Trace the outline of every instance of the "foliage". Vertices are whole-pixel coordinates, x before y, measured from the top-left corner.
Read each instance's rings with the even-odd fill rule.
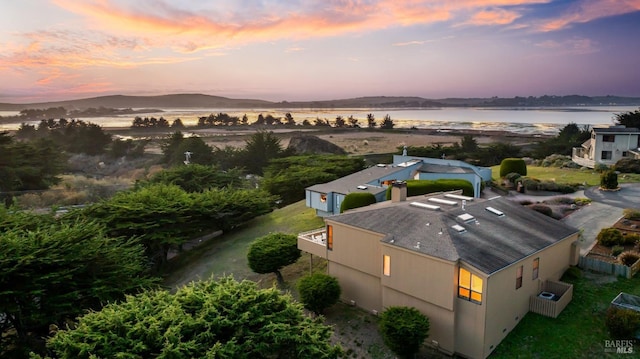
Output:
[[[463,195],[474,197],[474,189],[471,183],[465,180],[457,179],[442,179],[440,180],[407,180],[407,195],[408,197],[421,195],[430,193],[457,190],[463,190]],[[387,200],[391,199],[391,187],[388,187],[386,193],[386,198]]]
[[[302,302],[305,308],[319,315],[323,313],[325,309],[330,307],[337,303],[340,298],[341,290],[338,280],[334,277],[321,273],[315,273],[302,277],[298,282],[298,291]]]
[[[578,267],[574,266],[570,266],[563,274],[561,278],[562,281],[569,281],[576,280],[582,277],[583,272]]]
[[[640,210],[631,208],[628,208],[623,210],[623,216],[625,219],[636,220],[640,220]]]
[[[601,174],[600,187],[606,189],[617,189],[618,187],[618,175],[615,171],[609,170],[609,171],[604,172]]]
[[[534,158],[541,159],[554,154],[563,155],[571,155],[572,149],[574,147],[578,147],[585,141],[590,138],[590,129],[586,126],[581,128],[574,123],[570,123],[563,128],[556,137],[550,138],[537,144],[535,147],[532,154]]]
[[[388,307],[381,315],[379,325],[380,332],[386,345],[395,353],[404,358],[410,358],[419,351],[422,344],[428,335],[430,324],[428,318],[414,308],[406,307]]]
[[[527,168],[526,164],[524,160],[520,158],[506,158],[501,161],[500,168],[500,177],[504,177],[508,174],[513,173],[517,173],[523,176],[527,176]]]
[[[279,233],[273,233],[256,239],[251,245],[247,257],[249,266],[254,272],[262,274],[269,273],[275,273],[279,282],[284,282],[280,269],[297,261],[300,257],[301,253],[297,246],[297,236],[289,234]]]
[[[372,113],[368,113],[370,114],[367,114],[367,127],[371,129],[376,127],[377,125],[375,118],[375,117]]]
[[[59,148],[71,153],[84,153],[90,155],[95,155],[104,153],[107,145],[111,143],[111,135],[104,132],[101,126],[88,122],[72,119],[70,122],[62,118],[58,120],[53,119],[41,120],[35,131],[27,125],[23,124],[18,132],[21,136],[35,138],[47,138],[54,142]]]
[[[472,135],[464,135],[461,139],[460,146],[461,150],[466,153],[472,153],[478,150],[479,149],[477,141],[474,139]]]
[[[195,164],[178,166],[156,173],[147,181],[143,181],[138,185],[155,184],[174,184],[188,192],[200,192],[212,188],[237,188],[246,187],[246,180],[242,179],[242,172],[236,169],[225,171],[221,171],[215,166],[210,166]]]
[[[197,125],[199,127],[229,126],[234,126],[240,124],[240,118],[236,116],[231,116],[226,113],[219,113],[217,114],[211,114],[208,116],[199,117]]]
[[[617,257],[619,255],[624,252],[624,247],[619,245],[614,245],[611,249],[611,256]]]
[[[340,155],[303,155],[299,156],[292,156],[270,160],[268,165],[264,171],[264,178],[262,182],[262,187],[272,194],[280,197],[283,205],[289,204],[304,198],[306,188],[315,184],[325,183],[358,171],[365,168],[365,161],[360,157],[352,157]]]
[[[51,140],[42,139],[28,142],[16,141],[6,132],[0,132],[0,192],[46,189],[60,181],[59,175],[64,169],[67,158],[65,154],[60,151]]]
[[[517,183],[515,182],[523,176],[520,173],[512,172],[504,176],[505,179],[512,183]]]
[[[395,125],[393,121],[389,115],[387,114],[379,125],[380,129],[393,129]]]
[[[640,159],[628,158],[623,158],[618,160],[614,166],[615,170],[622,173],[633,173],[640,174]]]
[[[640,254],[636,252],[628,251],[622,253],[618,256],[618,260],[623,264],[630,267],[631,266],[637,262],[640,258]]]
[[[189,161],[193,164],[210,165],[214,163],[213,148],[208,145],[200,138],[196,136],[186,137],[179,131],[176,131],[163,141],[161,148],[163,155],[162,162],[170,166],[183,165],[187,158],[186,153],[190,152],[190,157]]]
[[[640,107],[639,109],[623,113],[616,114],[614,117],[614,121],[618,124],[623,125],[629,128],[640,128]]]
[[[263,170],[267,165],[270,160],[285,156],[285,153],[281,145],[280,140],[276,137],[272,131],[258,131],[245,141],[246,143],[242,155],[244,166],[249,174],[263,175]]]
[[[598,243],[605,246],[610,247],[616,245],[624,244],[623,240],[624,240],[623,236],[620,230],[613,228],[602,228],[596,238]]]
[[[295,302],[290,295],[283,295],[276,288],[258,289],[255,283],[248,281],[237,282],[230,277],[225,277],[217,281],[196,282],[181,288],[174,294],[164,291],[151,291],[128,297],[124,303],[107,305],[99,312],[88,313],[79,319],[78,326],[74,329],[58,331],[49,341],[48,346],[60,358],[242,358],[336,358],[342,354],[342,349],[330,343],[331,327],[322,324],[322,318],[312,319],[304,315],[301,305]]]
[[[568,168],[580,168],[580,165],[572,161],[571,156],[565,155],[555,154],[551,154],[543,159],[540,163],[540,167],[545,167]]]
[[[607,310],[605,324],[610,334],[613,338],[620,339],[633,339],[636,333],[640,328],[640,313],[629,309],[621,308],[616,306],[612,306]]]
[[[0,321],[0,348],[10,348],[40,351],[37,339],[48,334],[50,325],[63,326],[67,320],[71,320],[88,309],[98,309],[104,303],[122,298],[125,293],[130,293],[153,284],[154,280],[146,277],[146,261],[143,248],[132,239],[114,238],[108,236],[103,226],[94,221],[61,221],[49,215],[36,215],[31,213],[0,210],[0,299],[0,317],[7,319]],[[15,335],[3,335],[14,329]]]
[[[340,206],[340,213],[341,213],[347,210],[367,206],[373,204],[377,202],[375,197],[372,193],[366,192],[353,192],[346,195]]]
[[[144,140],[133,141],[132,139],[122,140],[117,138],[112,141],[108,151],[109,156],[113,158],[127,157],[128,158],[137,158],[142,157],[144,153],[144,149],[148,141]]]
[[[227,231],[248,220],[271,211],[274,203],[274,197],[259,190],[226,190],[213,189],[198,193],[188,193],[175,185],[153,184],[130,191],[120,192],[108,200],[93,205],[80,212],[81,216],[98,219],[106,225],[111,236],[122,236],[128,238],[135,237],[144,246],[150,261],[159,269],[166,263],[168,251],[172,248],[178,248],[189,239],[220,229]]]
[[[596,163],[594,167],[594,170],[599,173],[603,173],[609,171],[610,169],[608,165],[600,163]]]
[[[136,129],[168,129],[170,126],[168,121],[163,117],[161,117],[158,119],[154,117],[148,118],[150,117],[144,117],[136,116],[132,122],[131,128]]]
[[[527,206],[531,209],[536,211],[549,217],[553,217],[553,213],[552,209],[549,206],[542,204],[537,203]]]

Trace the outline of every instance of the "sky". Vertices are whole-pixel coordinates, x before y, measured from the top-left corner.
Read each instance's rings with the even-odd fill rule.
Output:
[[[155,95],[175,93],[201,93],[226,97],[286,101],[325,100],[370,96],[417,96],[434,99],[453,97],[503,97],[577,94],[591,96],[611,95],[640,97],[640,0],[205,0],[3,0],[0,4],[0,102],[21,103],[74,99],[116,94],[133,95]]]

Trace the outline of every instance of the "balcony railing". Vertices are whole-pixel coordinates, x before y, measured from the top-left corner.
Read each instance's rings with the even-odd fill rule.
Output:
[[[530,299],[530,311],[536,313],[549,317],[556,318],[564,309],[572,299],[573,293],[573,285],[558,281],[553,281],[547,280],[543,286],[542,293],[554,295],[550,298],[541,297],[540,294],[531,296]]]
[[[325,258],[327,257],[327,247],[326,230],[325,227],[313,230],[304,232],[298,234],[298,238],[297,243],[300,250]]]
[[[588,153],[584,148],[578,147],[574,147],[572,150],[572,161],[584,167],[593,168],[594,168],[595,164],[594,160],[588,158]]]

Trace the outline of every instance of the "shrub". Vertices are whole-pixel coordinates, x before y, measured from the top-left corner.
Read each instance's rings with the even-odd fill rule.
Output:
[[[517,180],[522,177],[522,175],[518,173],[513,172],[506,174],[505,179],[506,179],[512,183],[516,183]]]
[[[623,215],[625,219],[636,220],[640,220],[640,210],[635,209],[631,209],[627,208],[629,209],[624,209],[623,214]]]
[[[640,159],[627,158],[623,158],[616,162],[614,166],[615,170],[616,170],[622,173],[636,173],[636,174],[640,173]]]
[[[620,254],[618,258],[619,262],[629,267],[636,263],[639,258],[640,260],[640,254],[639,254],[635,252],[628,251]]]
[[[429,319],[416,309],[408,307],[390,307],[383,312],[380,319],[379,328],[385,344],[395,353],[402,357],[409,358],[419,351],[420,347],[428,335],[430,325]]]
[[[552,209],[548,206],[541,204],[537,203],[529,206],[529,208],[530,208],[538,212],[550,217],[553,217],[553,213]]]
[[[602,245],[609,247],[616,245],[622,244],[624,240],[622,234],[618,229],[612,228],[604,228],[598,233],[597,238],[597,242]]]
[[[520,158],[506,158],[501,161],[500,170],[500,177],[504,177],[508,174],[513,173],[518,173],[523,176],[527,176],[527,169],[526,164],[524,160]]]
[[[315,273],[301,278],[298,283],[298,289],[300,296],[300,298],[305,308],[317,314],[322,314],[325,309],[330,307],[339,301],[341,293],[341,289],[337,279],[328,275],[321,273]]]
[[[301,252],[297,247],[297,236],[289,234],[279,233],[272,233],[255,240],[250,247],[247,256],[249,266],[254,272],[262,274],[269,273],[275,273],[279,282],[282,283],[284,282],[280,269],[288,265],[295,263],[301,256]]]
[[[571,280],[576,280],[582,277],[582,270],[579,268],[574,266],[570,266],[564,273],[561,279],[562,281]]]
[[[615,257],[616,257],[621,254],[624,250],[624,247],[619,245],[614,245],[611,250],[611,255]]]
[[[367,206],[373,204],[377,202],[375,197],[372,193],[366,192],[353,192],[348,194],[347,194],[341,204],[340,209],[340,213],[350,209],[362,207]]]
[[[608,189],[614,189],[618,188],[618,176],[616,172],[614,171],[606,171],[601,174],[600,179],[600,184],[601,188]]]
[[[574,201],[575,204],[579,206],[585,205],[591,203],[592,201],[591,199],[587,198],[575,198]]]
[[[620,308],[615,306],[612,306],[607,310],[605,322],[611,336],[617,339],[633,339],[640,326],[640,313],[627,309]]]
[[[599,173],[602,173],[608,170],[609,170],[609,168],[608,166],[604,164],[599,163],[594,166],[594,170]]]
[[[623,233],[623,236],[622,243],[626,245],[631,245],[636,244],[639,240],[640,242],[640,235],[632,233],[626,234]]]
[[[458,179],[442,179],[440,180],[407,180],[407,197],[423,195],[430,193],[458,190],[463,190],[463,195],[474,197],[474,189],[472,185],[469,181]],[[391,199],[391,186],[388,186],[386,193],[386,198],[387,200]]]
[[[524,178],[523,180],[522,178],[522,183],[526,191],[538,191],[539,189],[540,181],[534,178]]]

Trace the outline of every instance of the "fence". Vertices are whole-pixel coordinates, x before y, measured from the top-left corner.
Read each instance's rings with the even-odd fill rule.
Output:
[[[611,274],[624,277],[629,278],[633,277],[640,269],[640,260],[636,261],[632,266],[627,266],[625,265],[607,262],[592,258],[586,257],[579,257],[579,262],[578,266],[583,269],[602,273]]]
[[[565,308],[572,299],[573,295],[573,285],[564,282],[546,281],[543,286],[543,291],[552,293],[560,298],[557,300],[553,300],[537,297],[539,296],[531,296],[529,310],[532,312],[540,314],[549,317],[556,318]]]

